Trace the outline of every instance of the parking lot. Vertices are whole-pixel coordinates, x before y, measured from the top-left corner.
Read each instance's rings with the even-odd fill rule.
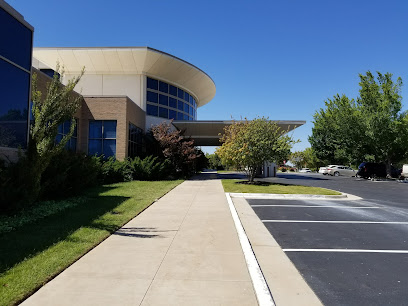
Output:
[[[298,200],[256,199],[246,199],[255,212],[308,283],[325,305],[402,305],[408,302],[408,184],[391,181],[374,182],[348,177],[330,177],[317,174],[280,174],[278,178],[266,179],[276,182],[323,187],[343,191],[363,198],[355,201],[325,199],[321,200],[307,199]]]

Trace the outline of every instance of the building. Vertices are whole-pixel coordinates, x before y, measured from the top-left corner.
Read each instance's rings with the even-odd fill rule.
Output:
[[[167,53],[147,47],[56,48],[32,48],[33,34],[33,27],[26,22],[23,17],[5,2],[0,0],[0,40],[6,43],[0,43],[0,87],[2,95],[0,99],[0,155],[9,160],[17,159],[18,150],[26,148],[28,140],[31,73],[38,74],[38,88],[45,93],[47,83],[51,81],[57,63],[64,67],[65,73],[62,79],[63,84],[80,73],[84,66],[87,71],[73,93],[81,98],[81,108],[75,115],[77,122],[77,129],[66,147],[72,150],[92,155],[114,156],[118,159],[140,155],[143,150],[142,133],[148,131],[151,127],[164,121],[171,122],[174,129],[181,130],[185,137],[194,139],[196,146],[217,146],[224,128],[233,121],[197,121],[198,108],[211,101],[216,93],[215,83],[210,76],[197,67],[181,59]],[[275,121],[282,129],[291,130],[305,123],[304,121]],[[70,121],[60,125],[56,141],[66,135],[70,128]],[[271,169],[274,165],[268,163],[264,165],[263,176],[269,176],[276,171]]]
[[[23,149],[26,148],[28,141],[28,131],[30,91],[32,58],[32,53],[33,27],[24,20],[23,16],[2,0],[0,0],[0,90],[1,94],[0,101],[0,157],[10,160],[16,160],[19,148]]]
[[[197,121],[198,108],[211,101],[216,93],[215,83],[204,71],[181,59],[167,53],[147,47],[123,47],[121,48],[33,48],[33,66],[41,70],[47,71],[59,63],[65,67],[66,76],[64,81],[80,73],[81,69],[85,66],[86,72],[76,90],[81,93],[84,99],[81,113],[78,117],[78,150],[92,154],[114,155],[119,159],[138,154],[141,147],[138,133],[149,130],[152,125],[171,120],[174,127],[182,131],[185,137],[191,137],[197,146],[219,146],[219,135],[225,126],[232,123],[231,121]],[[293,129],[305,123],[304,121],[277,121],[278,125],[285,130]]]

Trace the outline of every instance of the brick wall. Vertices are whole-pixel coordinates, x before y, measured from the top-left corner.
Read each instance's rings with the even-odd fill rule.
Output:
[[[139,127],[144,128],[145,116],[145,112],[126,96],[121,96],[109,97],[105,96],[103,97],[84,97],[84,100],[82,104],[78,130],[78,146],[80,150],[86,153],[88,148],[88,144],[89,120],[117,120],[116,151],[116,158],[122,160],[127,157],[128,143],[129,121]]]

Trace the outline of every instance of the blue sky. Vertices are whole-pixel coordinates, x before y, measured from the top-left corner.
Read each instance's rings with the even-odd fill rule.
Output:
[[[313,115],[315,111],[324,106],[324,100],[338,93],[356,98],[358,91],[358,74],[370,71],[390,72],[408,82],[408,0],[379,1],[375,0],[309,1],[300,0],[284,1],[198,1],[161,0],[139,1],[131,0],[109,1],[57,1],[53,0],[31,1],[6,1],[22,14],[28,22],[35,27],[34,47],[63,46],[67,47],[106,46],[148,46],[166,52],[190,62],[208,73],[216,83],[217,93],[212,101],[198,110],[198,120],[217,120],[246,117],[251,119],[257,116],[264,116],[274,120],[306,120],[307,124],[297,129],[292,136],[302,141],[294,146],[294,150],[301,150],[309,146],[307,136],[311,134]],[[405,85],[402,92],[404,109],[407,109],[408,90]]]

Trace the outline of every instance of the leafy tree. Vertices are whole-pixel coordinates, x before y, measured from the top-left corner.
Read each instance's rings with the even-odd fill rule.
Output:
[[[252,120],[237,121],[230,125],[224,128],[224,133],[221,138],[222,145],[216,149],[216,153],[221,159],[223,164],[232,165],[238,168],[241,167],[246,171],[249,181],[253,184],[257,169],[266,161],[274,161],[278,163],[287,159],[290,153],[290,148],[295,141],[282,130],[273,122],[263,117]]]
[[[27,157],[30,176],[27,182],[28,186],[25,186],[32,192],[32,201],[37,198],[41,189],[41,178],[44,171],[45,171],[53,157],[62,151],[68,141],[73,135],[76,123],[73,117],[75,113],[80,107],[80,98],[73,95],[72,92],[84,73],[84,68],[79,76],[75,77],[69,81],[64,87],[59,79],[64,75],[64,70],[57,65],[56,72],[51,82],[47,86],[45,97],[44,98],[42,92],[38,90],[37,83],[37,75],[33,73],[32,80],[32,112],[34,119],[30,128],[29,143],[27,153]],[[62,139],[58,144],[54,143],[58,132],[58,126],[67,120],[71,120],[71,129]]]
[[[223,166],[220,158],[216,153],[210,154],[207,153],[206,156],[208,160],[208,166],[210,169],[214,169],[216,170],[222,168]]]
[[[389,175],[391,163],[397,163],[407,157],[408,145],[408,119],[407,112],[402,112],[401,93],[402,81],[399,77],[395,83],[392,79],[392,74],[388,73],[384,75],[377,71],[377,78],[369,71],[364,75],[360,75],[360,94],[356,100],[350,99],[344,95],[337,95],[332,99],[325,100],[325,107],[314,114],[314,126],[309,140],[318,158],[330,161],[330,163],[351,164],[357,164],[363,161],[384,162],[387,166]]]
[[[296,151],[292,153],[291,152],[289,159],[290,161],[295,167],[299,169],[304,167],[305,163],[305,156],[303,151]]]
[[[151,131],[154,137],[159,143],[165,158],[168,159],[176,174],[180,174],[184,176],[190,175],[196,171],[195,166],[196,160],[200,157],[200,153],[195,149],[193,140],[186,140],[181,135],[181,131],[171,129],[171,125],[163,121],[161,124],[152,127]]]
[[[321,166],[325,164],[325,162],[320,160],[316,155],[313,149],[309,147],[302,151],[298,151],[294,152],[290,155],[290,161],[298,168],[302,168],[306,167],[312,169],[316,169]]]

